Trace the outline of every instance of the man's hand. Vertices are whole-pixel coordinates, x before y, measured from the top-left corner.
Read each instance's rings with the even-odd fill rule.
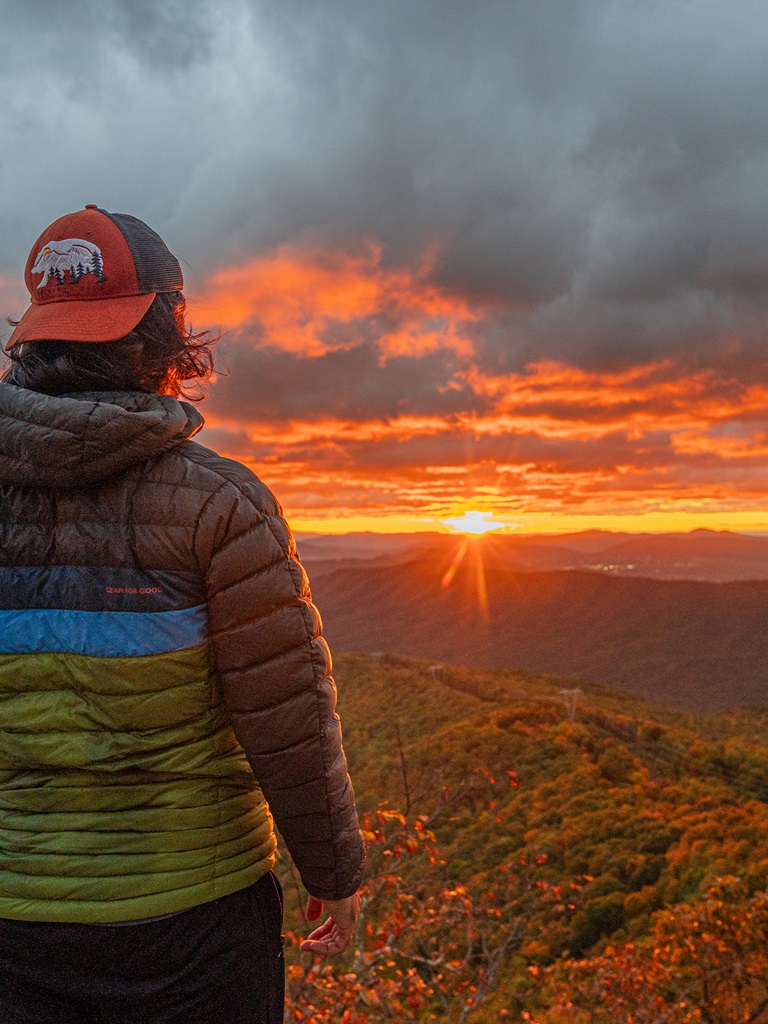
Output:
[[[325,907],[329,915],[326,921],[311,933],[308,938],[301,943],[300,949],[323,957],[340,953],[347,948],[353,936],[361,905],[360,894],[356,894],[337,901],[322,901],[312,896],[309,897],[306,908],[306,916],[309,921],[317,920]]]

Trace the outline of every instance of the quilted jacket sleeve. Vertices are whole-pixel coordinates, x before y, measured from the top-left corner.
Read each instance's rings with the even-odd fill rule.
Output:
[[[362,879],[364,850],[343,746],[329,649],[321,635],[322,625],[289,528],[273,495],[250,473],[247,478],[227,481],[207,502],[197,532],[207,570],[209,629],[225,700],[238,739],[261,786],[278,827],[308,891],[320,899],[338,899],[355,893]]]

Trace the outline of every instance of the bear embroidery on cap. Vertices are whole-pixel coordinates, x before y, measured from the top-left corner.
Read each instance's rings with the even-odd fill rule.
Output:
[[[37,287],[42,288],[47,284],[52,274],[60,285],[65,284],[65,272],[69,270],[72,284],[76,283],[86,274],[93,274],[100,283],[107,280],[104,270],[102,256],[99,247],[84,239],[71,238],[58,241],[49,241],[39,253],[30,272],[43,274],[43,278]]]

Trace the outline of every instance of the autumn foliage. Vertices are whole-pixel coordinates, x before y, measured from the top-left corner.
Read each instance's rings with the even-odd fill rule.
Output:
[[[494,878],[495,887],[479,892],[463,884],[446,885],[439,882],[440,868],[445,868],[433,833],[421,817],[409,822],[401,812],[381,808],[363,818],[363,830],[368,841],[372,865],[363,896],[363,906],[354,950],[343,967],[323,962],[289,963],[287,1020],[315,1022],[341,1020],[349,1024],[378,1021],[436,1019],[463,1023],[499,985],[499,972],[525,935],[524,916],[531,902],[541,898],[531,870],[523,860],[514,872],[507,864],[500,867]],[[295,949],[302,936],[289,932],[289,941]]]
[[[339,658],[339,679],[348,746],[368,845],[368,872],[359,927],[352,949],[336,961],[319,961],[297,950],[307,926],[300,920],[298,887],[288,921],[286,1021],[303,1022],[439,1021],[448,1024],[525,1021],[535,1024],[607,1024],[768,1023],[768,794],[765,769],[768,731],[759,713],[698,719],[637,704],[602,690],[585,694],[574,722],[568,720],[554,679],[447,669],[437,682],[416,662]],[[290,891],[289,865],[279,866]]]
[[[768,1021],[768,894],[763,892],[750,896],[737,878],[718,879],[702,900],[661,911],[655,919],[651,935],[641,942],[607,946],[600,956],[560,965],[552,982],[551,1010],[537,1019],[552,1024],[620,1024],[686,1024],[703,1021],[719,1024]]]

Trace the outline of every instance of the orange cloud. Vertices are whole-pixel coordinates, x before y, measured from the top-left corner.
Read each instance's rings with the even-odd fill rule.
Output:
[[[462,298],[445,293],[428,282],[431,263],[427,260],[414,270],[381,267],[382,247],[371,244],[356,257],[340,252],[320,253],[286,246],[269,255],[250,259],[242,265],[220,269],[211,275],[189,308],[197,323],[232,328],[257,320],[261,328],[263,344],[310,356],[350,343],[329,338],[329,329],[336,325],[348,325],[367,318],[390,318],[397,328],[387,331],[381,342],[381,357],[421,353],[446,346],[469,354],[472,345],[465,335],[464,324],[475,322],[479,316]]]
[[[768,518],[768,374],[743,375],[731,356],[720,368],[700,362],[692,368],[676,357],[659,358],[617,370],[586,369],[545,358],[506,374],[483,360],[483,332],[499,330],[492,311],[430,284],[430,260],[413,269],[386,267],[379,247],[371,245],[355,256],[287,248],[212,275],[191,311],[196,323],[220,322],[232,328],[233,377],[216,386],[208,417],[213,446],[252,465],[277,491],[291,515],[319,520],[442,519],[471,507],[499,517],[668,514],[739,515],[750,510]]]
[[[11,315],[15,316],[23,312],[29,304],[29,298],[22,280],[16,280],[0,276],[0,302],[1,318]]]

